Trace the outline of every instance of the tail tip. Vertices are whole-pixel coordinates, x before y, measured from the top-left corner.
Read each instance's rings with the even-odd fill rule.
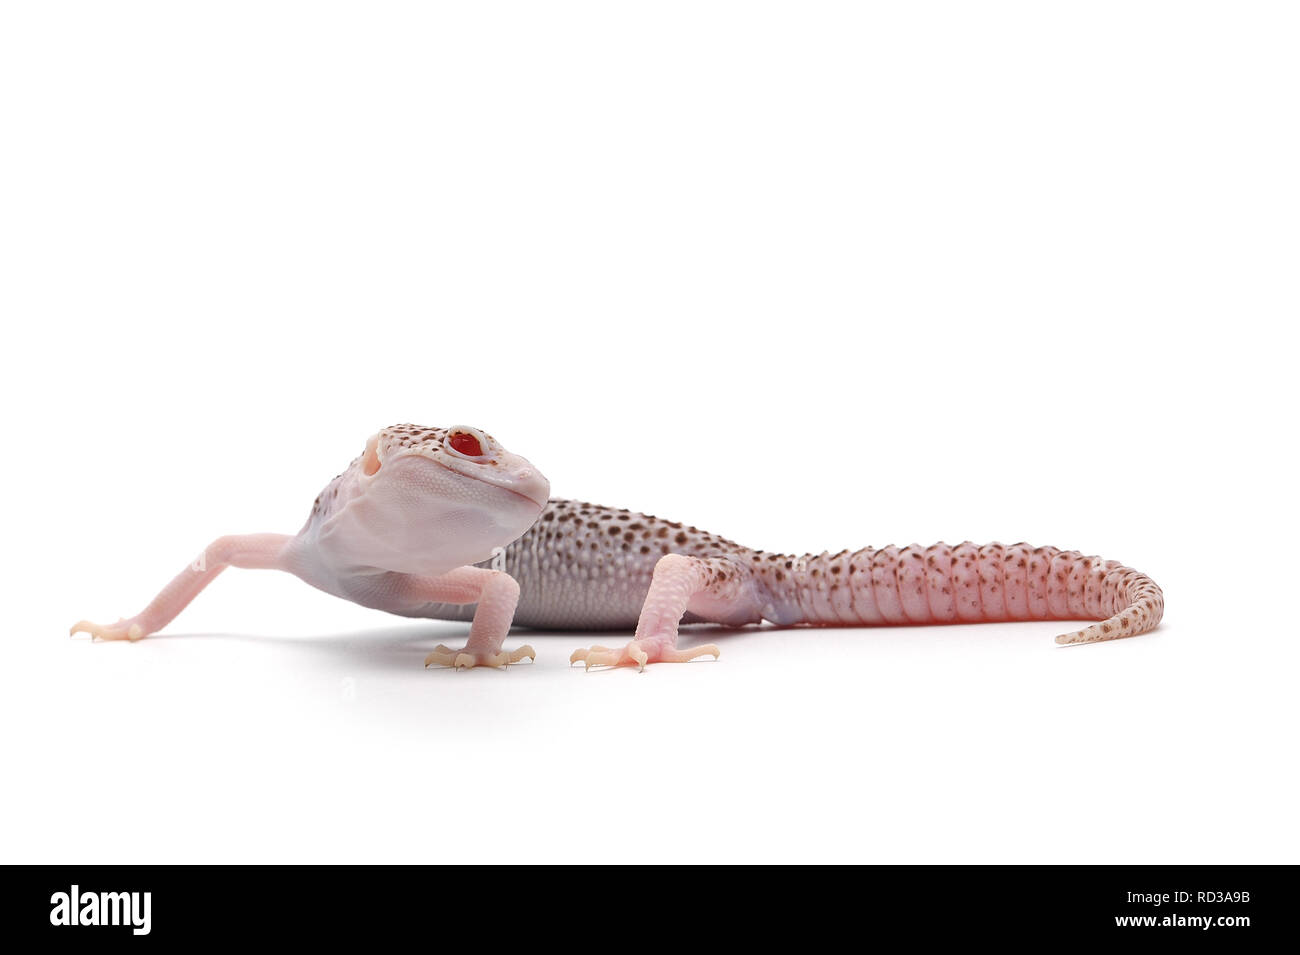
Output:
[[[1055,641],[1056,645],[1061,646],[1067,646],[1096,641],[1098,637],[1088,632],[1088,629],[1074,631],[1056,636]]]

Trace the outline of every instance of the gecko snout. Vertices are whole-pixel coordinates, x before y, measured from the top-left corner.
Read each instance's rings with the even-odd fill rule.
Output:
[[[507,474],[506,479],[500,482],[503,487],[528,499],[540,507],[544,507],[549,497],[550,486],[548,481],[534,466],[527,465]]]

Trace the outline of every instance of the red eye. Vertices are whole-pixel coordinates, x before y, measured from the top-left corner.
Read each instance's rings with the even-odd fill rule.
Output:
[[[480,442],[474,435],[464,432],[454,432],[450,438],[449,443],[452,449],[461,454],[472,457],[477,457],[483,454]]]

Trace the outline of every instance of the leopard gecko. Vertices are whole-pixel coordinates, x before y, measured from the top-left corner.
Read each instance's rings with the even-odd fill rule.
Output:
[[[780,626],[868,626],[1046,619],[1098,621],[1055,638],[1058,644],[1088,643],[1133,636],[1156,628],[1163,614],[1163,592],[1148,576],[1113,561],[1026,543],[893,546],[797,556],[755,550],[693,527],[632,511],[549,497],[549,482],[534,466],[476,427],[434,428],[403,424],[383,429],[368,440],[362,453],[322,491],[298,535],[264,534],[222,537],[213,542],[138,615],[107,626],[81,621],[71,629],[97,638],[137,640],[166,626],[227,566],[288,571],[315,587],[365,606],[409,617],[470,621],[467,643],[457,650],[441,645],[426,657],[425,665],[501,667],[536,655],[530,646],[502,649],[511,624],[554,630],[633,630],[635,637],[622,648],[594,647],[574,651],[570,661],[592,666],[682,662],[720,651],[712,644],[683,649],[676,646],[680,623],[709,622],[733,627],[767,621]]]

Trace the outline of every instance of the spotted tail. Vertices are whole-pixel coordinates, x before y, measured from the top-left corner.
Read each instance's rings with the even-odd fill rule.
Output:
[[[1117,562],[1050,547],[991,544],[980,546],[967,542],[953,547],[942,543],[926,548],[917,545],[789,558],[781,582],[773,588],[784,618],[817,625],[888,625],[1048,619],[1086,619],[1100,622],[1056,637],[1058,645],[1090,643],[1138,635],[1156,628],[1163,614],[1163,592],[1149,577]]]

